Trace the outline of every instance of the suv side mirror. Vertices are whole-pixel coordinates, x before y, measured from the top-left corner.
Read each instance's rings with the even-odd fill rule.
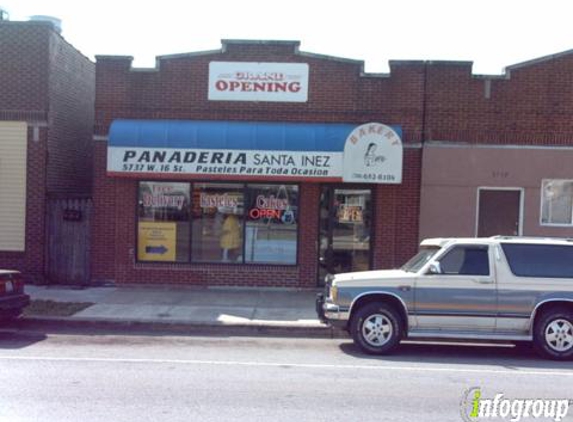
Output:
[[[429,274],[442,274],[441,267],[439,262],[431,262],[429,268]]]

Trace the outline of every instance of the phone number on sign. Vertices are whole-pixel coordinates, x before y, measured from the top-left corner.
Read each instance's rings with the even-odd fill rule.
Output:
[[[386,174],[364,173],[353,173],[353,178],[357,179],[374,181],[378,180],[379,181],[395,181],[396,179],[394,175]]]

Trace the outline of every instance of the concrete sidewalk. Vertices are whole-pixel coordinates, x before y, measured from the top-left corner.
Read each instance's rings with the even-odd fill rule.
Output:
[[[149,325],[155,328],[181,326],[209,328],[216,330],[226,329],[227,334],[235,330],[244,332],[246,330],[272,332],[279,334],[324,337],[333,337],[332,329],[319,321],[315,312],[315,297],[318,290],[279,290],[248,288],[195,288],[180,286],[136,286],[76,288],[69,286],[42,286],[26,285],[26,293],[30,295],[32,300],[50,300],[58,302],[88,302],[94,304],[70,317],[52,317],[30,316],[23,317],[27,321],[57,321],[77,325],[82,322],[126,325],[135,324],[142,326]]]

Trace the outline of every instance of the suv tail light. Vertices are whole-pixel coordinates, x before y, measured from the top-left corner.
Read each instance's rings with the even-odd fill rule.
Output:
[[[24,284],[22,279],[20,273],[14,273],[10,273],[0,274],[0,294],[17,294],[22,293],[24,288]]]

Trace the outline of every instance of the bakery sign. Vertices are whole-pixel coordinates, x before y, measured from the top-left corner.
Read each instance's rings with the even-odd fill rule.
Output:
[[[400,137],[391,127],[378,123],[368,123],[356,127],[348,136],[345,143],[343,154],[343,163],[342,178],[344,182],[369,183],[381,183],[398,184],[402,182],[403,147]]]
[[[273,102],[308,102],[309,65],[305,63],[267,63],[245,62],[209,62],[209,80],[208,99],[215,101],[250,101]]]
[[[327,178],[339,177],[342,166],[342,156],[341,152],[279,151],[238,150],[196,150],[165,148],[133,147],[109,147],[108,152],[108,174],[114,175],[130,173],[134,175],[143,174],[170,175],[174,177],[184,177],[188,175],[219,176],[226,178],[250,176],[264,178]]]
[[[171,145],[167,142],[161,141],[135,143],[135,145],[108,145],[107,174],[114,177],[185,179],[200,178],[224,180],[284,180],[299,181],[310,180],[318,182],[342,182],[388,184],[398,184],[402,182],[403,146],[399,135],[391,127],[378,123],[367,123],[349,129],[340,139],[336,140],[337,146],[328,150],[266,150],[254,145],[249,146],[244,143],[240,148],[234,149],[230,148],[212,149]],[[354,210],[347,215],[359,215]]]

